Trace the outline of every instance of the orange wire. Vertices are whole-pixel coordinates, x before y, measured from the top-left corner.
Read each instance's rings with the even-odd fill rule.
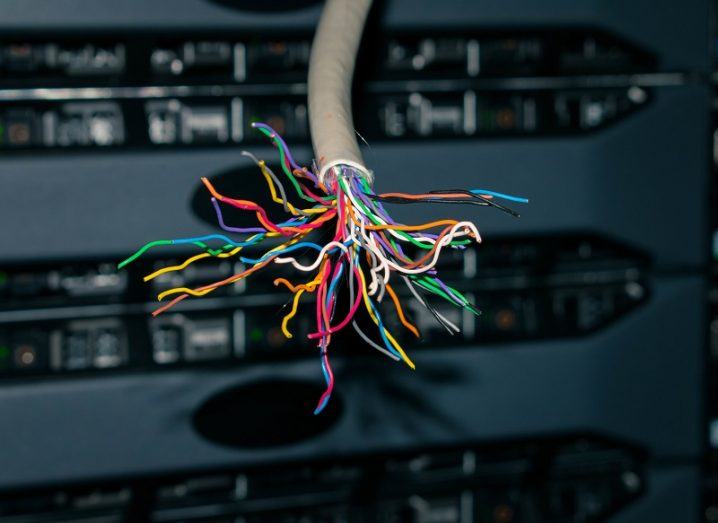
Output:
[[[384,225],[364,225],[365,229],[374,231],[385,230],[414,231],[420,231],[436,227],[445,226],[453,226],[460,222],[453,220],[446,219],[444,220],[439,220],[419,225],[386,224]],[[361,227],[361,225],[355,215],[351,206],[348,205],[349,215],[354,224]]]
[[[308,170],[305,166],[300,169],[294,169],[293,174],[298,177],[301,177],[305,179],[311,180],[311,177],[307,174]],[[328,196],[329,192],[326,187],[322,182],[318,182],[318,187],[324,192],[325,192]]]
[[[240,205],[259,207],[257,203],[247,200],[240,200],[226,197],[217,192],[211,183],[206,177],[202,177],[201,180],[213,196],[218,200],[224,202],[234,202]],[[270,231],[280,232],[284,231],[286,232],[299,233],[306,232],[305,229],[289,226],[279,228],[278,226],[268,223],[259,211],[255,209],[255,215],[264,228]],[[322,220],[318,219],[311,223],[322,223]],[[246,209],[250,211],[254,209]]]
[[[437,227],[448,226],[453,226],[460,222],[456,220],[444,219],[446,220],[438,220],[418,225],[403,225],[399,224],[393,225],[388,224],[382,225],[365,225],[365,230],[387,230],[410,231],[421,231]],[[356,225],[361,226],[357,221],[355,217],[351,216]]]
[[[440,198],[472,198],[472,196],[465,193],[438,193],[410,194],[398,192],[392,192],[388,193],[383,193],[378,195],[379,197],[384,198],[420,199],[424,199],[429,198],[433,199]],[[480,195],[483,197],[489,199],[493,198],[489,195]]]
[[[199,292],[216,288],[239,280],[253,273],[262,268],[272,261],[278,255],[276,255],[240,273],[231,276],[223,280],[197,288],[195,291]],[[185,293],[175,298],[165,305],[152,312],[152,316],[156,316],[172,307],[177,303],[188,297],[190,295]]]
[[[452,227],[445,227],[442,231],[438,236],[435,241],[431,249],[419,258],[415,260],[407,260],[404,267],[410,269],[416,268],[433,257],[436,250],[439,246],[441,241],[450,231]],[[470,237],[474,237],[474,233],[470,233]]]
[[[402,324],[409,330],[418,338],[421,336],[417,328],[413,324],[409,322],[405,316],[399,300],[397,296],[391,286],[387,283],[385,287],[387,292],[391,298],[396,307],[399,318]]]
[[[278,278],[273,281],[273,283],[276,287],[280,284],[282,284],[286,286],[290,292],[295,293],[300,289],[306,284],[295,285],[290,282],[285,278]]]
[[[315,291],[316,287],[319,284],[320,280],[318,277],[313,280],[303,284],[294,285],[285,278],[281,277],[274,280],[273,283],[276,286],[280,284],[285,285],[292,293],[296,293],[299,290],[303,290],[311,293]],[[323,267],[323,264],[320,268],[320,274]]]

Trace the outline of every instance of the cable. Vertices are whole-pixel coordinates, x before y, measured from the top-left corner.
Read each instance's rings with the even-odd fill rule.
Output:
[[[351,87],[357,53],[366,19],[372,4],[372,0],[327,0],[314,39],[310,56],[308,80],[308,104],[310,127],[316,162],[319,166],[318,180],[326,186],[332,185],[327,179],[327,173],[337,165],[351,166],[371,183],[372,175],[365,167],[356,137],[351,110]]]
[[[309,114],[315,158],[310,169],[297,163],[284,139],[266,123],[254,122],[252,127],[276,145],[281,169],[275,172],[262,160],[247,152],[241,153],[258,167],[273,203],[281,205],[288,218],[284,221],[274,222],[260,203],[222,194],[208,178],[201,178],[217,216],[218,226],[227,233],[149,242],[117,266],[121,269],[158,246],[193,245],[202,251],[179,263],[160,268],[145,277],[145,282],[213,258],[238,260],[242,270],[219,281],[194,288],[178,287],[160,291],[157,300],[171,299],[152,312],[155,317],[191,297],[200,298],[259,272],[282,264],[297,271],[304,282],[294,283],[287,278],[276,278],[273,285],[286,287],[292,294],[288,302],[292,305],[280,324],[285,337],[292,338],[288,323],[298,314],[301,300],[314,299],[314,331],[307,334],[306,345],[316,349],[326,387],[313,412],[320,414],[330,400],[336,382],[330,359],[331,339],[351,326],[362,341],[393,360],[414,369],[415,365],[402,344],[404,338],[391,332],[384,320],[392,305],[400,323],[414,338],[420,336],[419,330],[407,317],[401,301],[414,298],[452,336],[461,330],[431,302],[438,299],[447,306],[476,315],[481,313],[461,292],[439,278],[439,261],[446,250],[461,250],[483,241],[475,223],[448,218],[430,219],[420,224],[406,224],[396,221],[385,207],[394,204],[460,204],[501,211],[515,217],[519,214],[504,203],[527,203],[528,199],[484,189],[438,189],[416,194],[397,191],[378,194],[372,189],[373,175],[362,159],[351,116],[351,86],[357,51],[372,0],[327,0],[312,48],[308,82]],[[247,213],[257,222],[241,228],[226,222],[221,209],[228,205]],[[377,335],[375,341],[358,326],[362,315],[373,323]],[[397,292],[391,281],[399,277],[409,291]],[[221,241],[220,248],[210,248],[209,243]],[[348,292],[347,306],[339,306]],[[261,250],[268,240],[274,241],[267,249]]]

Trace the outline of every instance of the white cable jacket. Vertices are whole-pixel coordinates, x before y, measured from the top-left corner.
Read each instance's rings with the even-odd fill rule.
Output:
[[[367,15],[373,0],[327,0],[314,38],[310,59],[308,81],[308,101],[310,126],[315,158],[320,169],[319,178],[324,183],[328,170],[338,165],[346,165],[354,168],[366,176],[370,184],[373,178],[364,164],[354,129],[351,107],[351,89],[356,57]]]

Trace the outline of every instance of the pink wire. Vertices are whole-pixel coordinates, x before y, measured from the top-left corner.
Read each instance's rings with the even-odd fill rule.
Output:
[[[361,292],[357,292],[357,295],[348,314],[340,323],[333,327],[327,326],[326,331],[319,328],[318,332],[308,334],[308,338],[313,339],[322,338],[339,331],[345,327],[354,317],[360,305],[362,296]],[[354,266],[354,275],[359,285],[361,285],[360,275],[359,277],[358,269]]]
[[[324,309],[323,304],[325,300],[326,289],[326,285],[331,268],[331,262],[328,259],[317,294],[317,329],[322,330],[322,318]],[[328,357],[328,352],[326,348],[327,338],[325,336],[319,344],[323,352],[323,360],[329,379],[327,387],[317,403],[317,410],[332,393],[334,385],[334,377]],[[328,318],[324,317],[324,321],[328,324]]]
[[[219,200],[232,206],[244,210],[254,211],[260,214],[273,232],[277,232],[285,236],[289,236],[296,233],[295,231],[287,230],[272,222],[267,215],[264,209],[256,205],[251,205],[241,204],[233,199],[221,197]],[[312,222],[295,226],[291,226],[292,229],[307,230],[315,229],[331,219],[331,218],[337,211],[332,209],[322,215],[322,221],[318,223]]]
[[[324,364],[330,379],[327,388],[321,396],[317,404],[317,408],[327,401],[333,390],[334,386],[334,376],[330,363],[329,365],[328,353],[325,347],[323,350],[323,356]]]
[[[326,289],[326,284],[328,277],[329,272],[331,269],[331,262],[332,261],[328,260],[317,292],[316,307],[316,311],[317,327],[320,331],[322,328],[323,306],[322,308],[323,294]]]

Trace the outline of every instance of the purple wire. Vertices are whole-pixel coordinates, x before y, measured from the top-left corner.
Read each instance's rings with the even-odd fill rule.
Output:
[[[265,233],[268,231],[266,229],[257,227],[244,228],[232,227],[226,225],[223,219],[222,213],[216,198],[212,197],[211,200],[214,207],[219,225],[222,229],[229,232],[242,233]]]
[[[369,207],[374,208],[377,212],[378,215],[386,221],[392,224],[397,224],[386,215],[386,213],[372,205],[370,201],[361,188],[355,175],[351,177],[351,181],[354,191],[359,197],[362,202]],[[395,248],[389,244],[379,235],[375,235],[375,237],[383,247],[401,257],[407,257],[399,245]]]
[[[369,207],[375,210],[378,216],[385,220],[388,223],[396,226],[396,222],[389,216],[387,212],[380,203],[372,201],[363,191],[355,175],[352,179],[352,184],[356,194],[357,194],[362,202]],[[405,258],[407,257],[401,245],[397,244],[395,249],[382,240],[381,236],[376,236],[382,245],[389,250],[394,252]],[[432,233],[423,233],[422,235],[436,240],[439,236]],[[429,273],[437,273],[433,268]],[[417,235],[409,233],[412,237]]]
[[[380,217],[392,225],[396,225],[396,223],[387,213],[385,209],[381,206],[376,204],[370,200],[364,192],[360,185],[356,176],[352,176],[352,185],[354,190],[365,205],[374,209]]]
[[[354,181],[354,187],[360,198],[364,204],[374,209],[377,215],[392,225],[397,225],[397,222],[390,217],[380,202],[376,202],[368,198],[361,188],[355,178]],[[422,233],[422,235],[436,240],[439,236],[432,233]],[[411,234],[413,236],[417,236],[412,234]]]
[[[347,175],[347,171],[351,172],[350,180],[355,193],[365,205],[373,209],[377,215],[392,225],[396,225],[396,223],[388,214],[380,202],[376,202],[368,198],[359,183],[357,175],[350,169],[345,169],[343,174]],[[400,244],[396,244],[396,247],[389,244],[379,235],[374,236],[382,246],[389,251],[393,252],[401,257],[408,258]],[[431,233],[424,233],[421,235],[434,239],[439,239],[438,235]],[[437,279],[439,283],[450,296],[455,300],[452,294],[441,281]],[[426,272],[427,275],[436,276],[437,270],[433,268]],[[407,233],[412,236],[416,236],[415,234]]]
[[[383,247],[389,251],[393,251],[396,253],[398,252],[391,246],[385,242],[383,238],[379,235],[375,235],[375,237]]]
[[[318,185],[318,180],[314,174],[309,170],[303,168],[296,163],[292,156],[288,146],[279,133],[278,133],[270,126],[264,123],[258,122],[252,123],[252,127],[258,127],[263,128],[271,132],[274,137],[275,137],[282,147],[286,157],[289,161],[291,165],[294,169],[300,170],[308,174],[314,183]]]
[[[257,227],[251,228],[240,228],[227,226],[224,221],[221,209],[216,198],[212,197],[211,200],[215,210],[220,227],[224,230],[229,232],[246,233],[267,233],[266,229]],[[302,223],[302,219],[296,217],[277,225],[281,227],[292,226],[297,225]]]
[[[460,306],[461,306],[465,305],[459,301],[454,295],[453,291],[450,290],[442,280],[438,278],[434,278],[434,280],[446,293],[454,302],[455,303]]]

